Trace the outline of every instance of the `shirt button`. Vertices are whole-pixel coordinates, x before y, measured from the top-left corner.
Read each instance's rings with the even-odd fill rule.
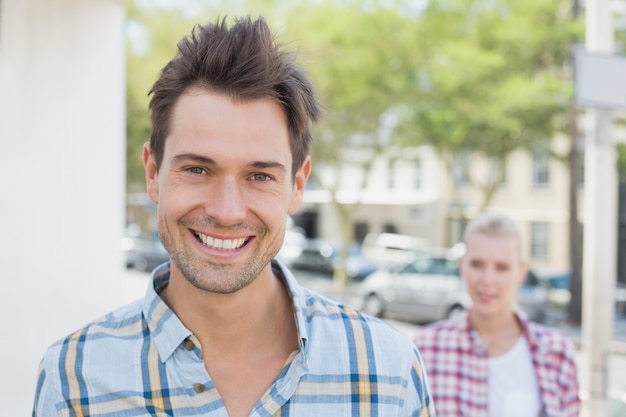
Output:
[[[194,389],[197,393],[201,393],[204,392],[205,388],[203,384],[199,383],[195,383],[197,384],[194,384]]]
[[[191,351],[194,349],[194,344],[191,339],[186,339],[184,343],[184,346],[186,350]]]

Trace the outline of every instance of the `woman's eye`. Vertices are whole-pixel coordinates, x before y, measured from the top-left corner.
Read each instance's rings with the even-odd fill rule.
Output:
[[[269,181],[270,179],[269,175],[260,173],[256,174],[255,174],[251,177],[256,181]]]

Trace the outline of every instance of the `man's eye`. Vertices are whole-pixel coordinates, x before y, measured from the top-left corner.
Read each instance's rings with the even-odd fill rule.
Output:
[[[268,181],[270,180],[270,176],[266,174],[258,173],[252,175],[252,179],[256,181]]]
[[[199,175],[204,173],[204,169],[199,167],[190,167],[186,169],[188,170],[187,171],[193,174],[195,174]]]

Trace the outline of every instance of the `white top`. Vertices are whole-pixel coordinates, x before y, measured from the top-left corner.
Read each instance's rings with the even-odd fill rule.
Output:
[[[510,350],[499,356],[488,358],[489,416],[490,417],[542,417],[542,407],[539,388],[529,346],[526,338],[522,336]]]

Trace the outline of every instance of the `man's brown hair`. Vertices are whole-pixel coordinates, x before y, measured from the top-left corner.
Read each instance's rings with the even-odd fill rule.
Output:
[[[226,18],[217,19],[215,23],[195,26],[190,35],[179,41],[177,54],[162,70],[158,79],[149,92],[152,96],[149,104],[152,126],[150,145],[158,170],[163,160],[165,141],[169,133],[173,109],[179,97],[194,86],[213,93],[225,95],[236,101],[243,101],[268,98],[274,100],[284,108],[288,126],[292,159],[292,176],[298,170],[308,155],[310,143],[312,139],[308,124],[317,120],[322,108],[315,98],[313,86],[302,69],[295,62],[295,53],[283,51],[275,39],[263,17],[254,20],[249,17],[235,19],[231,28],[227,26]]]

